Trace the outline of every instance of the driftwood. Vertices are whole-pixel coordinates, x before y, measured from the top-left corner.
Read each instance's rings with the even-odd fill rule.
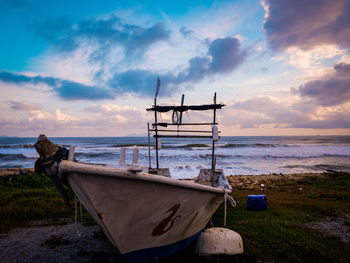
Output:
[[[55,159],[49,167],[44,167],[45,174],[50,178],[57,190],[60,195],[69,209],[74,210],[64,189],[61,178],[59,177],[57,168],[59,163],[56,159]],[[40,164],[40,160],[46,160],[50,158],[56,154],[60,148],[60,146],[51,142],[45,135],[40,135],[37,140],[37,142],[33,145],[40,156],[39,162]]]

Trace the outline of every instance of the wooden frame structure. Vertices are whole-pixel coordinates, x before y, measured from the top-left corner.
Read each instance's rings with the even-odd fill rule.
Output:
[[[150,130],[150,126],[148,123],[148,136],[150,136],[150,132],[154,132],[153,136],[156,140],[155,148],[156,150],[156,168],[159,169],[159,159],[158,155],[159,147],[158,138],[201,138],[212,139],[212,161],[211,168],[214,172],[215,168],[215,143],[216,139],[215,137],[219,138],[218,133],[221,132],[217,130],[216,125],[218,125],[216,117],[216,110],[221,108],[225,106],[225,104],[217,103],[216,100],[216,93],[214,93],[213,104],[199,105],[194,105],[188,106],[184,105],[184,95],[182,95],[181,106],[161,106],[157,105],[156,97],[154,100],[154,105],[150,108],[147,109],[147,111],[154,111],[154,123],[152,123],[152,127]],[[182,123],[182,114],[188,110],[199,111],[213,110],[213,122],[193,123]],[[168,123],[158,122],[157,113],[168,112],[173,111],[172,118],[172,123]],[[180,127],[183,126],[210,126],[213,128],[210,130],[181,130]],[[168,129],[167,130],[168,126],[174,127],[175,125],[178,129]],[[149,160],[149,166],[151,169],[151,163]],[[175,134],[164,134],[166,133],[177,133]],[[191,134],[182,134],[184,133],[193,133]],[[201,135],[206,134],[208,135]],[[150,149],[149,152],[150,155]]]

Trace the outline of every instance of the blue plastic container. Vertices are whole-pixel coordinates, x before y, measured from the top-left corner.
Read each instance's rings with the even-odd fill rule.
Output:
[[[267,208],[267,202],[266,195],[248,195],[247,205],[247,209],[250,210],[254,211],[261,210],[266,210]]]

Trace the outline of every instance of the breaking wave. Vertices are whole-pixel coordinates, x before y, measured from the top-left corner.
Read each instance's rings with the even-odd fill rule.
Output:
[[[3,149],[13,149],[28,148],[34,148],[34,145],[32,144],[12,144],[10,145],[0,145],[0,148]]]
[[[124,147],[148,147],[148,144],[115,144],[108,147],[112,147],[115,148]],[[155,145],[151,144],[152,147]]]
[[[187,144],[185,145],[172,146],[166,145],[162,146],[162,148],[167,148],[169,149],[174,148],[172,149],[177,148],[187,149],[196,148],[206,148],[211,147],[207,144]]]
[[[27,156],[23,154],[1,154],[0,152],[0,160],[3,161],[14,161],[29,160],[33,160],[38,158],[34,156]]]
[[[116,155],[115,153],[107,152],[79,152],[81,153],[77,153],[74,155],[78,158],[80,157],[87,158],[102,158],[115,157]]]
[[[234,144],[228,143],[230,144],[220,145],[216,146],[219,148],[242,148],[247,147],[260,148],[264,148],[281,147],[289,147],[289,145],[281,144],[263,144],[259,143],[253,144]]]

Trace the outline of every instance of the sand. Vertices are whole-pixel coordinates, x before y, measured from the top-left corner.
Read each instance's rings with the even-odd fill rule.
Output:
[[[77,235],[73,224],[57,226],[36,226],[25,228],[18,228],[14,229],[8,233],[0,235],[0,261],[8,263],[41,263],[52,262],[63,263],[74,262],[76,263],[91,262],[92,255],[98,253],[112,253],[116,251],[104,237],[98,226],[83,227],[83,234],[81,238]]]

